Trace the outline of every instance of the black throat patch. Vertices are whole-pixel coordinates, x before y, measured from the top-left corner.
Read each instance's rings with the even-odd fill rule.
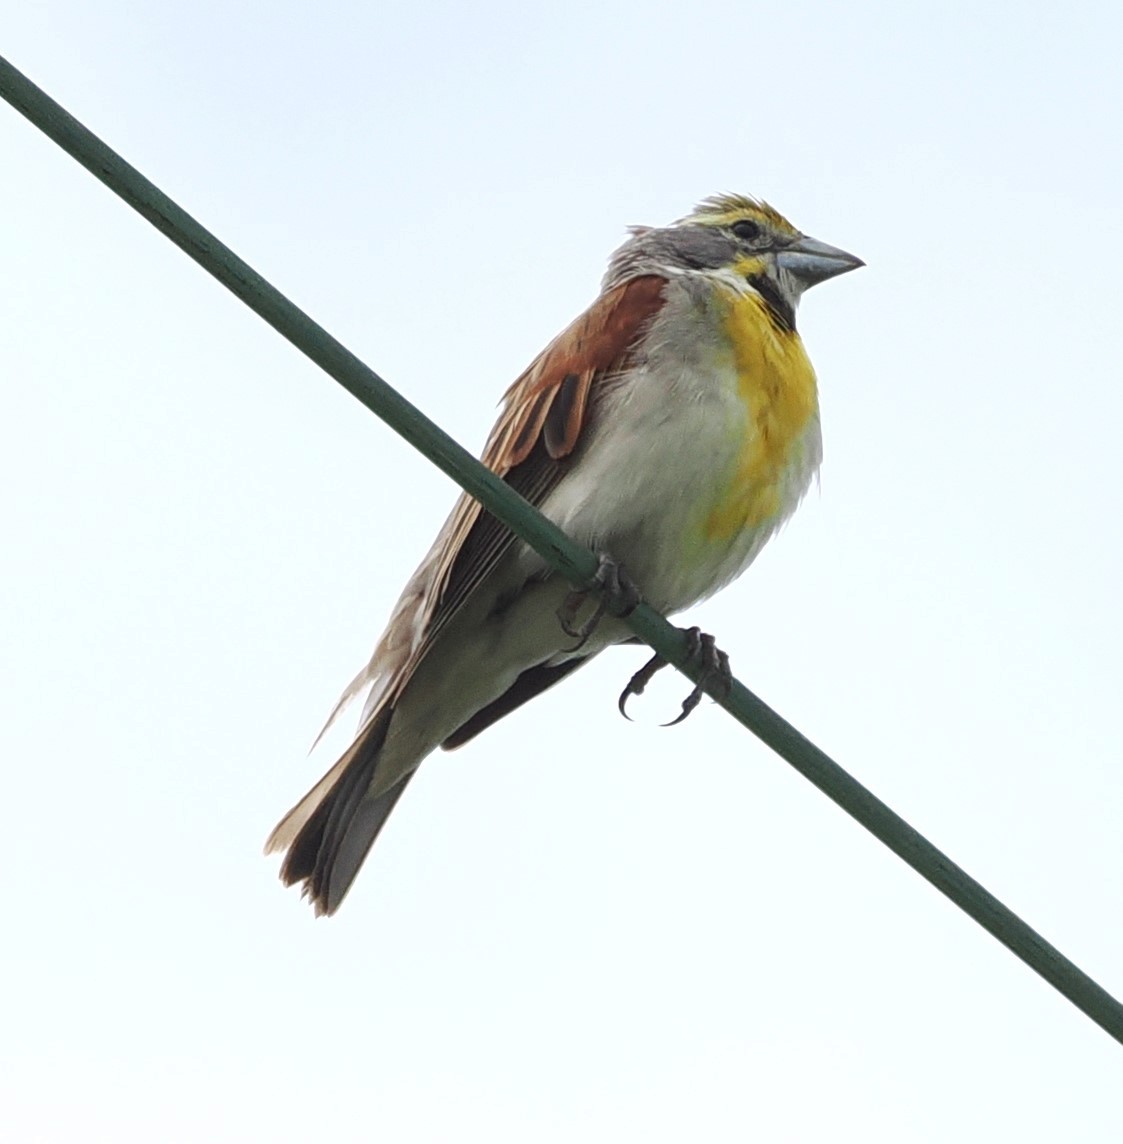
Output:
[[[779,329],[785,332],[794,332],[796,328],[796,317],[794,308],[780,291],[773,280],[766,275],[749,275],[746,280],[759,294],[765,302],[771,318]]]

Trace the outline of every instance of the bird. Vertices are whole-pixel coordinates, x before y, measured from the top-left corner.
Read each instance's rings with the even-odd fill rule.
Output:
[[[822,446],[816,377],[795,324],[800,298],[809,287],[864,265],[856,256],[805,235],[764,200],[723,193],[701,201],[690,214],[665,227],[634,227],[610,259],[599,296],[509,386],[481,457],[485,464],[575,540],[600,556],[598,579],[609,602],[576,627],[585,598],[467,494],[462,495],[397,602],[372,656],[346,690],[328,719],[328,727],[352,700],[367,692],[356,735],[338,760],[271,832],[265,852],[284,852],[280,878],[287,885],[299,884],[318,916],[337,911],[383,826],[422,761],[438,747],[458,748],[613,645],[634,639],[622,616],[641,598],[664,615],[678,613],[725,587],[745,570],[801,501],[820,467]],[[708,637],[691,628],[694,646],[716,672],[728,673],[728,661]],[[639,692],[659,663],[657,657],[633,677],[620,702]]]

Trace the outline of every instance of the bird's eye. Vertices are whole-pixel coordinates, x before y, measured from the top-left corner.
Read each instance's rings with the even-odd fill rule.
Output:
[[[750,243],[758,241],[761,237],[763,232],[761,226],[757,222],[746,219],[738,221],[732,225],[731,231],[737,238]]]

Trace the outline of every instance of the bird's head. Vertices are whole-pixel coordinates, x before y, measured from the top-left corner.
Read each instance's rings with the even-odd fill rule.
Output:
[[[689,215],[666,228],[634,228],[632,238],[614,256],[606,283],[632,274],[665,271],[719,271],[743,281],[763,296],[781,321],[793,329],[796,308],[803,293],[816,284],[864,265],[862,260],[846,252],[803,234],[769,204],[746,196],[727,194],[707,198]]]

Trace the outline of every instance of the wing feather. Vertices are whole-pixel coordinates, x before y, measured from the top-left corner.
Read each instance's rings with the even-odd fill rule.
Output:
[[[533,504],[539,505],[562,477],[594,409],[598,385],[619,375],[633,362],[636,343],[663,304],[665,278],[649,275],[632,279],[601,295],[582,315],[560,334],[510,387],[504,396],[501,413],[484,449],[482,461]],[[511,545],[514,535],[466,493],[460,497],[432,548],[407,586],[365,673],[366,681],[377,685],[367,703],[367,714],[398,695],[433,642]]]

